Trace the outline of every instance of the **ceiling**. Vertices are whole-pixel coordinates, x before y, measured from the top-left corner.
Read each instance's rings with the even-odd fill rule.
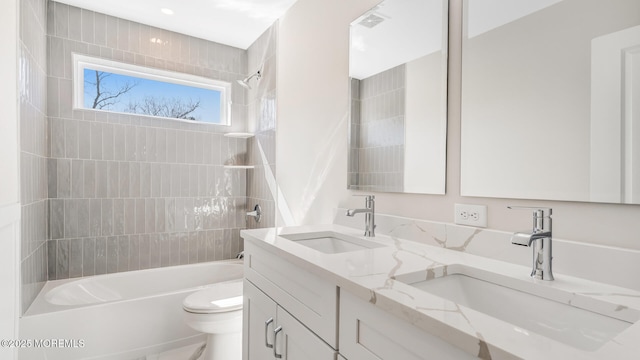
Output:
[[[296,0],[110,0],[106,1],[86,0],[54,0],[62,3],[132,21],[169,30],[239,48],[246,49],[266,30],[291,7]]]

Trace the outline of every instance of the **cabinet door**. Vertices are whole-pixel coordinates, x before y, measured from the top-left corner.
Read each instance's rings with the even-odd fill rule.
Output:
[[[273,359],[273,348],[268,345],[273,346],[273,340],[274,330],[276,326],[276,305],[274,301],[267,296],[250,282],[245,279],[243,291],[244,296],[243,313],[243,360],[262,360]]]
[[[277,354],[282,356],[282,359],[289,360],[335,360],[337,356],[337,352],[308,329],[282,308],[278,306],[277,310],[278,320],[278,328],[283,329],[277,333],[275,340],[275,345]]]

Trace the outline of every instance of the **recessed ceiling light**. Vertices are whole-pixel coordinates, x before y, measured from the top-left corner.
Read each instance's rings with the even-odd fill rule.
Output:
[[[166,8],[161,8],[160,11],[165,14],[168,15],[173,15],[174,13],[174,11],[170,9]]]

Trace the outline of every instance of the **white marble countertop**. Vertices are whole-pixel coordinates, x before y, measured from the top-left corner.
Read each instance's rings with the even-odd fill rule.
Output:
[[[283,259],[334,282],[343,291],[348,291],[386,311],[475,355],[488,359],[638,359],[640,355],[640,293],[635,290],[599,283],[555,273],[556,281],[535,280],[529,277],[530,268],[466,253],[378,234],[374,239],[363,238],[361,230],[333,224],[296,227],[242,230],[241,235],[247,241],[275,253]],[[453,265],[463,265],[516,281],[532,284],[546,294],[563,293],[570,297],[555,296],[556,300],[574,304],[586,301],[603,313],[620,313],[637,321],[595,351],[585,351],[516,326],[426,292],[395,279],[422,271],[427,277],[427,270]],[[332,231],[376,242],[385,246],[361,251],[332,254],[326,254],[279,236],[288,234],[317,232]],[[531,312],[537,309],[522,308],[522,312]]]

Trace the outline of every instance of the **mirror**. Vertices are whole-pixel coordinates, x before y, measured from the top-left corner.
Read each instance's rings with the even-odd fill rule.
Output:
[[[350,28],[350,87],[351,100],[349,146],[348,188],[367,191],[445,194],[446,143],[447,44],[448,2],[441,0],[385,0],[352,22]]]
[[[461,195],[472,196],[640,204],[640,0],[465,0],[463,11],[461,160]]]

